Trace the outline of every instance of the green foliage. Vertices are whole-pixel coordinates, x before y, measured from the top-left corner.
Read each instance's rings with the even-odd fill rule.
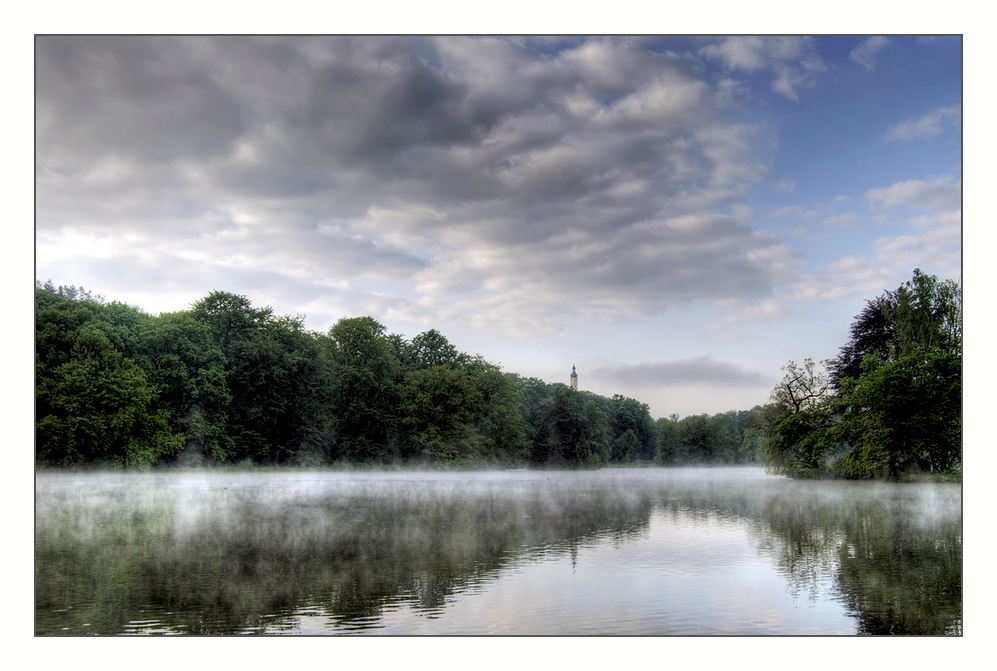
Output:
[[[74,300],[78,292],[73,286],[71,292],[62,287],[54,288],[49,281],[44,287],[36,287],[35,302],[36,327],[35,331],[36,365],[40,373],[53,370],[59,366],[69,362],[72,357],[72,348],[79,330],[85,324],[98,318],[101,308],[100,304],[91,300]]]
[[[782,368],[787,373],[770,395],[772,403],[779,411],[779,416],[768,425],[768,435],[766,465],[774,472],[797,477],[813,477],[825,474],[829,458],[833,456],[838,447],[831,430],[834,422],[831,404],[833,400],[830,379],[826,373],[819,371],[813,360],[808,358],[801,366],[792,361]]]
[[[609,462],[611,457],[611,428],[606,412],[601,409],[595,401],[589,400],[584,407],[584,419],[576,452],[576,462],[580,465],[598,466]]]
[[[428,368],[412,371],[406,377],[403,395],[405,399],[407,414],[406,421],[412,428],[421,451],[428,455],[449,459],[455,459],[469,452],[470,424],[483,405],[483,397],[466,371],[449,368],[442,365],[434,365]]]
[[[612,446],[612,457],[615,462],[628,463],[640,460],[649,460],[654,458],[656,449],[656,438],[648,405],[618,394],[612,397],[610,417],[610,429],[613,437]]]
[[[461,353],[440,333],[433,329],[416,336],[408,346],[404,349],[407,367],[417,369],[426,369],[432,367],[458,368],[467,362],[468,356]]]
[[[538,378],[525,378],[515,374],[510,374],[516,386],[518,395],[521,400],[521,406],[522,417],[525,428],[525,440],[528,445],[534,445],[541,417],[546,406],[553,401],[553,390],[556,385],[550,385]]]
[[[547,406],[540,419],[530,458],[531,464],[561,467],[578,464],[577,446],[580,441],[580,428],[576,419],[572,401],[576,400],[572,391],[561,384],[554,392],[552,402]]]
[[[186,454],[200,455],[219,461],[226,459],[235,447],[228,431],[228,408],[233,400],[227,385],[227,360],[215,341],[210,327],[187,312],[163,314],[149,321],[143,336],[143,357],[151,382],[159,386],[162,404],[171,410],[184,436]]]
[[[835,361],[829,362],[835,395],[830,393],[829,377],[815,372],[811,359],[801,368],[790,361],[785,379],[773,390],[772,399],[779,414],[766,424],[767,463],[774,471],[794,476],[835,475],[852,478],[901,478],[916,473],[943,473],[961,466],[961,293],[954,281],[943,282],[916,269],[912,280],[871,302],[852,326],[852,338]]]
[[[890,343],[890,359],[897,360],[916,354],[941,352],[962,355],[962,312],[961,289],[952,281],[939,281],[937,277],[924,274],[919,269],[915,269],[913,278],[891,294],[892,301],[884,309],[884,315],[895,331]]]
[[[819,371],[812,359],[806,358],[801,367],[792,360],[782,369],[787,373],[782,380],[774,389],[771,396],[772,402],[794,413],[803,412],[819,409],[827,403],[830,396],[830,378],[826,373]]]
[[[895,478],[910,472],[947,472],[958,464],[961,457],[961,359],[957,355],[928,352],[904,357],[894,362],[883,362],[874,356],[867,357],[864,376],[849,381],[837,406],[842,424],[841,432],[854,447],[838,464],[839,472],[849,477],[878,477]]]
[[[488,462],[509,465],[515,465],[524,462],[527,456],[526,429],[522,416],[522,403],[512,376],[502,373],[497,366],[488,365],[483,367],[476,367],[471,374],[472,380],[481,397],[479,409],[473,421],[476,434],[479,438],[477,442],[477,452],[479,457]]]
[[[862,360],[868,355],[876,354],[885,359],[889,354],[890,343],[894,338],[894,325],[886,318],[886,311],[894,300],[889,292],[868,302],[860,314],[856,316],[850,328],[850,340],[840,348],[839,356],[827,363],[832,386],[840,393],[842,381],[847,378],[857,378],[861,373]]]
[[[795,477],[818,477],[828,474],[828,463],[831,457],[835,456],[840,448],[835,429],[835,417],[827,406],[812,408],[798,412],[786,412],[779,417],[770,428],[768,451],[766,466],[775,472]]]
[[[343,318],[329,330],[329,344],[333,369],[331,396],[331,404],[334,431],[343,456],[360,461],[376,460],[382,457],[389,440],[397,440],[397,432],[403,413],[403,398],[401,386],[401,367],[394,348],[386,336],[384,326],[371,317]]]
[[[51,376],[40,379],[36,391],[38,411],[37,436],[37,457],[40,463],[67,465],[95,462],[124,466],[148,467],[164,456],[175,453],[183,443],[181,437],[170,432],[167,410],[155,407],[156,393],[141,369],[115,349],[107,336],[97,324],[89,323],[79,328],[71,350],[71,360],[54,368]]]
[[[292,459],[308,442],[324,444],[322,439],[315,440],[315,433],[321,433],[327,423],[323,413],[324,395],[329,385],[321,361],[320,347],[315,337],[305,331],[300,317],[275,317],[269,307],[256,310],[245,297],[223,292],[214,292],[193,306],[189,318],[207,327],[212,345],[201,342],[200,355],[211,360],[208,366],[196,365],[197,377],[203,382],[202,389],[207,392],[187,406],[184,417],[188,419],[188,428],[195,428],[193,448],[197,450],[197,441],[207,439],[212,457],[233,460],[248,459],[276,464]],[[203,426],[210,428],[209,434],[200,437],[196,432]]]
[[[681,419],[677,415],[657,420],[655,427],[657,448],[653,462],[664,465],[676,465],[699,464],[708,465],[757,463],[759,459],[755,438],[749,431],[749,427],[755,419],[756,411],[731,411],[710,416],[704,414],[691,416]]]
[[[751,414],[732,412],[710,418],[704,431],[700,419],[688,418],[668,438],[664,423],[652,421],[647,404],[618,394],[610,398],[508,373],[478,356],[461,352],[433,328],[407,341],[370,317],[341,318],[325,335],[305,331],[302,317],[275,316],[269,307],[257,308],[244,296],[215,290],[188,310],[152,316],[123,303],[108,302],[76,287],[55,287],[50,284],[36,286],[37,443],[39,464],[57,464],[105,462],[123,464],[237,465],[294,464],[312,467],[341,462],[380,463],[413,460],[466,465],[593,467],[614,463],[748,463],[758,447],[747,447],[745,427]]]
[[[524,397],[524,415],[529,426],[533,427],[530,456],[530,464],[570,468],[595,467],[610,463],[626,463],[653,458],[656,438],[647,406],[632,399],[618,396],[608,399],[589,392],[573,390],[562,384],[546,385],[538,380],[518,378],[517,382]]]

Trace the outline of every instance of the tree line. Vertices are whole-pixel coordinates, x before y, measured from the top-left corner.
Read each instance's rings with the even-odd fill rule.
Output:
[[[147,467],[166,464],[321,465],[342,462],[385,463],[443,463],[465,466],[595,467],[627,463],[741,463],[761,458],[746,430],[753,412],[653,421],[646,404],[617,394],[610,398],[502,370],[479,356],[459,351],[434,328],[407,340],[368,316],[341,319],[324,334],[308,331],[301,316],[277,316],[269,307],[257,308],[244,296],[215,291],[183,311],[151,315],[138,308],[105,299],[79,287],[36,283],[36,462],[41,466],[111,465],[121,467]]]
[[[822,371],[811,359],[785,365],[785,375],[764,406],[709,415],[652,419],[647,404],[618,394],[609,398],[505,371],[478,356],[460,352],[435,328],[407,340],[368,316],[341,319],[324,334],[305,330],[302,317],[276,316],[269,307],[255,308],[245,296],[215,291],[183,311],[153,315],[73,286],[36,285],[36,460],[40,466],[103,465],[130,466],[222,464],[443,463],[465,466],[597,467],[608,464],[711,465],[765,463],[773,472],[799,477],[898,478],[914,472],[947,472],[961,468],[961,294],[958,285],[915,270],[913,280],[872,300],[852,324],[848,341]]]
[[[772,471],[796,477],[831,477],[900,479],[921,473],[948,473],[961,471],[962,449],[962,302],[960,286],[950,280],[943,281],[916,269],[911,280],[867,302],[865,308],[852,322],[849,341],[840,348],[838,356],[819,365],[806,358],[801,365],[791,361],[783,368],[786,374],[772,392],[769,404],[758,410],[755,430],[764,435],[767,464]]]

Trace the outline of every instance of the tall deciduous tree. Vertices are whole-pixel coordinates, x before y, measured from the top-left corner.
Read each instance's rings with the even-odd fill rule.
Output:
[[[883,362],[873,356],[867,358],[863,376],[846,383],[845,392],[837,405],[841,420],[840,435],[855,447],[841,460],[840,471],[852,477],[881,477],[894,478],[908,471],[945,472],[961,461],[961,359],[952,353],[924,352],[906,356],[895,362]]]
[[[88,323],[79,329],[72,347],[71,359],[55,368],[50,376],[39,381],[36,391],[38,401],[37,446],[39,462],[67,465],[89,462],[100,462],[122,466],[150,466],[162,457],[176,452],[182,446],[182,437],[170,431],[168,410],[156,407],[156,392],[139,366],[116,350],[107,336],[96,323]]]
[[[884,359],[888,357],[890,344],[894,337],[894,327],[887,318],[886,310],[894,299],[888,293],[867,302],[866,306],[860,314],[856,315],[850,329],[850,339],[840,350],[836,358],[828,362],[831,383],[836,391],[840,391],[842,380],[849,378],[857,378],[861,373],[862,360],[868,355],[875,354]]]
[[[261,430],[260,395],[267,393],[260,371],[261,342],[267,324],[272,318],[271,308],[256,309],[246,297],[226,292],[215,291],[194,304],[190,312],[191,316],[209,328],[214,342],[225,357],[225,388],[232,398],[228,406],[226,429],[229,438],[227,454],[229,459],[265,459],[270,449]]]
[[[650,460],[654,458],[656,449],[653,421],[650,416],[648,404],[617,394],[612,397],[612,407],[611,428],[613,436],[613,460],[620,462],[631,462],[635,460]]]
[[[393,346],[386,335],[384,326],[371,316],[340,319],[329,331],[328,338],[334,370],[331,400],[333,423],[337,439],[347,457],[362,460],[378,459],[382,456],[390,440],[395,440],[398,426],[402,416],[401,369]]]
[[[226,383],[226,358],[214,340],[210,327],[187,312],[163,313],[148,322],[143,337],[143,358],[151,381],[159,387],[163,404],[171,410],[185,439],[184,449],[190,459],[207,457],[214,460],[223,461],[233,452],[234,444],[228,429],[228,410],[233,400]]]
[[[403,393],[406,404],[406,422],[411,426],[420,449],[425,454],[450,460],[457,460],[470,454],[471,422],[482,410],[483,398],[466,371],[453,369],[442,365],[435,365],[428,368],[411,371],[406,377]]]
[[[961,355],[962,345],[962,308],[961,291],[958,285],[950,280],[944,281],[915,269],[913,278],[899,287],[891,296],[892,300],[884,307],[884,313],[894,332],[890,344],[890,359],[895,360],[917,353],[941,352]]]
[[[770,398],[773,403],[782,410],[778,417],[769,427],[767,465],[774,471],[796,476],[814,476],[823,474],[828,462],[839,447],[828,431],[834,421],[831,405],[833,398],[829,376],[819,370],[811,358],[806,358],[801,366],[792,361],[782,368],[787,373],[773,390]]]
[[[563,467],[571,464],[574,460],[580,431],[572,412],[571,399],[576,393],[560,384],[554,391],[552,402],[546,407],[540,418],[529,461],[534,465]]]
[[[440,366],[453,369],[460,367],[466,363],[468,359],[467,355],[460,353],[438,330],[432,329],[416,336],[409,344],[406,352],[408,359],[409,365],[416,369],[424,369],[436,366]]]
[[[477,454],[483,459],[490,462],[511,465],[524,462],[528,455],[528,445],[526,441],[526,429],[522,415],[521,400],[514,379],[509,375],[502,373],[498,366],[487,364],[471,366],[471,379],[482,400],[479,411],[474,420],[474,429],[477,436],[476,447]]]

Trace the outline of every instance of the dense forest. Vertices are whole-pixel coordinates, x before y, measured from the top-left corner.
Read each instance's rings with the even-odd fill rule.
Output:
[[[952,281],[941,281],[916,269],[912,279],[870,301],[851,325],[849,341],[841,347],[838,356],[819,366],[807,358],[801,365],[791,361],[782,369],[787,373],[771,394],[770,403],[756,413],[755,430],[765,434],[767,463],[772,471],[796,477],[832,477],[902,479],[920,473],[961,475],[962,451],[962,305],[960,286]]]
[[[269,307],[257,308],[244,296],[215,291],[185,311],[155,315],[72,286],[57,286],[36,284],[36,460],[39,466],[274,465],[317,466],[340,463],[576,468],[629,463],[708,464],[758,463],[763,457],[761,436],[750,429],[754,410],[653,421],[646,404],[617,394],[611,398],[507,372],[477,356],[460,352],[440,333],[432,329],[407,340],[368,316],[341,319],[325,334],[305,330],[302,317],[276,316]]]
[[[899,478],[915,473],[949,473],[961,470],[961,295],[958,285],[915,271],[911,281],[870,301],[852,325],[850,339],[822,371],[812,360],[789,362],[767,405],[712,415],[652,419],[647,404],[618,394],[610,398],[506,371],[478,356],[460,352],[434,328],[407,340],[368,316],[341,319],[324,334],[305,330],[302,316],[276,316],[269,307],[255,308],[245,296],[215,291],[184,311],[154,315],[71,286],[36,283],[36,463],[40,466],[151,466],[393,464],[511,467],[595,468],[611,464],[705,465],[764,464],[773,472],[798,477]]]

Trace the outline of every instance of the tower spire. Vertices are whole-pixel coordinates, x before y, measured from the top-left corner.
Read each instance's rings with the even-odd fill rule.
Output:
[[[578,377],[574,363],[573,363],[572,367],[572,371],[570,377],[570,388],[577,391],[578,383]]]

